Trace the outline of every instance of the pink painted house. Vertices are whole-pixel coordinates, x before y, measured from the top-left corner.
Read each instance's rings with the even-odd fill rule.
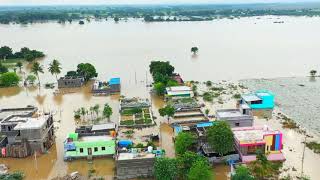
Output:
[[[266,154],[268,160],[273,161],[284,161],[285,159],[282,153],[283,146],[282,137],[282,133],[277,130],[272,130],[266,126],[264,127],[246,127],[234,128],[232,129],[234,134],[235,142],[235,146],[238,152],[243,163],[251,162],[256,160],[256,150],[260,150]]]

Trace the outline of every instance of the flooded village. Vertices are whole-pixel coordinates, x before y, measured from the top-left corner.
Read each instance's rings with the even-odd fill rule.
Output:
[[[309,115],[314,127],[308,123],[304,124],[303,117],[298,115],[309,107],[292,106],[299,101],[306,103],[313,96],[313,104],[317,99],[312,91],[318,92],[318,76],[309,77],[309,68],[316,68],[317,63],[312,61],[301,69],[301,65],[289,64],[290,70],[286,72],[281,71],[281,63],[274,67],[269,64],[276,63],[275,56],[271,55],[271,63],[261,64],[243,60],[251,55],[244,55],[242,62],[233,62],[237,69],[222,60],[234,58],[229,56],[227,50],[214,45],[216,55],[222,59],[212,62],[211,47],[207,37],[191,38],[194,43],[186,43],[184,39],[185,35],[169,35],[172,31],[166,30],[170,25],[149,24],[142,29],[143,33],[135,37],[130,33],[125,31],[129,24],[134,32],[139,32],[142,25],[133,19],[126,24],[109,25],[115,29],[111,30],[100,22],[92,22],[80,28],[74,24],[58,26],[50,22],[42,24],[34,24],[29,27],[18,27],[18,25],[0,25],[0,33],[6,31],[9,37],[1,37],[0,46],[8,46],[17,52],[25,46],[43,51],[46,56],[36,58],[29,62],[23,60],[22,67],[7,66],[9,72],[15,72],[20,78],[19,82],[9,87],[0,87],[0,169],[2,174],[22,174],[24,179],[193,179],[233,179],[243,172],[247,175],[238,179],[317,179],[320,175],[316,168],[320,158],[318,145],[319,137],[315,116]],[[280,24],[275,24],[267,18],[256,27],[256,31],[264,27],[271,29],[276,26],[275,37],[279,37],[291,27],[291,18]],[[41,27],[47,34],[53,26],[58,32],[57,39],[49,38],[48,43],[38,40],[33,41],[29,38],[36,35],[34,30]],[[243,19],[234,21],[244,32],[235,36],[241,41],[247,26],[253,26],[255,18]],[[145,42],[144,47],[126,46],[123,37],[133,37],[137,43],[141,37]],[[103,28],[121,35],[118,40],[102,36],[97,27]],[[257,41],[265,47],[291,38],[290,33],[281,40],[275,38],[274,42],[269,42],[267,36]],[[181,46],[175,42],[148,47],[155,42],[161,42],[163,37],[170,38],[177,38]],[[205,32],[193,29],[191,24],[179,22],[181,26],[175,29],[189,29],[191,34]],[[218,26],[229,27],[231,20],[221,20],[210,25],[211,30]],[[279,80],[279,76],[300,76],[302,80],[296,82]],[[63,44],[58,43],[67,36],[78,39],[79,43]],[[148,28],[164,30],[163,35],[154,39]],[[218,37],[219,30],[215,29],[214,38],[218,41],[230,41],[230,36]],[[304,88],[308,89],[310,96],[304,96],[296,99],[294,92],[302,94]],[[113,47],[103,47],[107,39],[111,39],[114,43]],[[52,71],[53,59],[57,59],[58,69]],[[14,41],[9,39],[16,32],[18,39]],[[35,71],[35,62],[44,69]],[[234,50],[237,57],[246,52]],[[275,54],[279,53],[282,58],[287,58],[274,47]],[[249,42],[243,46],[252,47],[255,43]],[[28,77],[31,73],[35,76],[33,82]],[[170,50],[175,48],[179,51],[176,55]],[[312,40],[307,36],[304,45]],[[39,32],[39,40],[46,35]],[[90,32],[94,37],[82,36]],[[263,35],[262,29],[255,37]],[[317,108],[309,108],[314,114]],[[207,25],[199,23],[200,29]],[[298,55],[309,54],[307,50]],[[259,50],[252,57],[263,52]],[[299,18],[304,23],[309,20]],[[96,43],[86,45],[86,41]],[[286,44],[276,44],[281,48]],[[242,46],[236,43],[233,48]],[[291,49],[297,48],[294,42]],[[7,32],[10,27],[14,32]],[[3,64],[11,60],[7,58]],[[275,79],[261,79],[266,77]]]

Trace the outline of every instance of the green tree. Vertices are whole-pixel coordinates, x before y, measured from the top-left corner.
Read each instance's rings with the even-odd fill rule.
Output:
[[[198,47],[192,47],[191,50],[192,53],[197,54],[198,50],[199,50]]]
[[[207,133],[207,137],[209,145],[221,156],[222,156],[227,153],[233,149],[234,141],[233,133],[229,125],[224,121],[219,121],[219,122],[214,124],[213,126],[208,129]]]
[[[58,60],[54,59],[49,65],[49,68],[48,69],[51,74],[56,76],[56,80],[58,81],[58,79],[57,75],[61,73],[61,64]]]
[[[199,160],[205,160],[205,157],[197,154],[193,152],[187,151],[181,155],[178,156],[177,159],[179,171],[179,176],[182,177],[184,178],[182,179],[187,179],[187,176],[193,163]]]
[[[104,107],[103,112],[103,116],[107,118],[109,119],[107,120],[110,120],[110,116],[111,116],[113,112],[112,113],[112,108],[107,104],[105,104]]]
[[[167,87],[178,86],[179,85],[177,81],[173,80],[169,80],[167,83]]]
[[[16,63],[16,67],[19,68],[20,73],[23,65],[21,61],[19,61]]]
[[[164,94],[166,89],[166,86],[161,82],[159,82],[153,85],[155,86],[153,88],[157,95],[160,96]]]
[[[171,116],[172,117],[173,117],[175,113],[175,111],[174,107],[170,105],[166,105],[164,108],[160,108],[159,111],[160,116],[164,117],[167,116],[167,117],[168,123]]]
[[[154,174],[157,180],[172,180],[176,179],[178,170],[177,166],[177,162],[176,159],[166,158],[156,158],[154,165]]]
[[[183,154],[187,151],[191,150],[196,141],[196,137],[192,134],[188,132],[180,132],[176,138],[175,143],[175,151],[177,155],[181,155]]]
[[[5,66],[0,62],[0,74],[8,72],[8,68]]]
[[[316,77],[314,76],[318,73],[317,72],[316,70],[311,70],[310,73],[311,78],[312,77]]]
[[[11,86],[14,86],[18,84],[20,80],[19,76],[14,72],[7,72],[0,75],[0,85],[3,86],[7,87]]]
[[[170,75],[171,77],[174,71],[174,68],[170,63],[168,60],[167,62],[161,61],[152,61],[150,65],[149,66],[149,70],[153,77],[156,73],[158,73],[164,75],[166,75],[170,77]]]
[[[238,167],[237,167],[235,171],[235,173],[236,174],[232,175],[231,180],[254,180],[254,178],[251,174],[249,169],[246,167],[242,165]]]
[[[12,54],[12,49],[10,47],[6,46],[2,46],[0,49],[0,58],[4,60],[9,56],[13,55]]]
[[[34,62],[31,69],[31,72],[35,74],[37,77],[39,85],[42,84],[40,82],[39,73],[44,73],[43,68],[38,62]]]
[[[96,114],[97,118],[99,114],[100,109],[99,111],[100,107],[100,106],[101,105],[97,104],[93,107],[93,110]]]
[[[92,64],[88,63],[80,63],[82,64],[78,64],[77,69],[77,71],[78,75],[83,76],[85,80],[86,81],[90,80],[90,79],[98,76],[98,75],[95,68]]]
[[[36,76],[35,76],[31,74],[27,76],[26,80],[28,83],[33,85],[36,79]]]
[[[213,178],[213,174],[212,169],[208,163],[206,159],[199,160],[193,163],[188,174],[188,180],[212,180]]]
[[[261,150],[257,150],[256,155],[257,160],[249,164],[249,167],[253,176],[258,179],[267,179],[276,175],[277,171],[277,170],[270,161],[268,161],[266,156]]]
[[[29,62],[33,62],[36,58],[33,54],[29,53],[28,53],[24,55],[24,59]]]
[[[116,16],[115,18],[114,16],[114,20],[116,23],[119,22],[120,18]]]

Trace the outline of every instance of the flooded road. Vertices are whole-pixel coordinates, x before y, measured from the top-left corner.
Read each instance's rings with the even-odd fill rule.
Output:
[[[320,18],[288,18],[284,17],[285,24],[274,24],[272,19],[264,17],[259,20],[255,18],[246,18],[231,20],[226,19],[209,22],[144,23],[137,20],[132,20],[116,24],[112,21],[97,22],[93,21],[82,26],[76,23],[63,25],[51,22],[41,24],[23,25],[0,25],[0,46],[6,45],[18,50],[24,46],[34,49],[44,51],[47,56],[39,62],[45,67],[45,73],[40,75],[41,83],[55,82],[55,77],[47,72],[48,64],[54,59],[58,59],[62,65],[62,75],[71,70],[75,70],[78,63],[89,62],[96,66],[99,75],[98,79],[106,81],[113,76],[121,76],[122,86],[122,95],[129,97],[138,96],[144,98],[149,98],[149,89],[145,86],[152,81],[147,69],[151,60],[170,60],[184,79],[201,81],[212,80],[235,80],[247,78],[294,76],[303,76],[320,65],[318,49],[320,45],[320,37],[317,33],[320,29]],[[84,175],[88,175],[88,170],[94,168],[97,176],[103,176],[111,180],[114,170],[114,162],[109,159],[97,159],[90,163],[84,160],[69,162],[63,162],[63,141],[68,133],[74,131],[76,124],[73,117],[73,111],[81,107],[88,107],[98,104],[102,107],[107,102],[113,109],[111,120],[116,122],[118,118],[119,96],[103,97],[95,97],[90,94],[90,85],[68,94],[53,96],[54,89],[14,87],[10,88],[0,88],[0,107],[23,107],[27,105],[33,105],[38,106],[40,111],[50,111],[54,112],[56,143],[47,154],[23,159],[0,159],[0,163],[6,163],[11,170],[23,170],[26,174],[26,179],[49,179],[56,176],[61,176],[74,171],[78,171]],[[174,149],[171,136],[172,130],[167,124],[161,124],[161,138],[160,143],[170,157],[174,157]],[[226,178],[225,172],[228,167],[221,166],[214,168],[219,179]],[[157,109],[164,104],[160,99],[154,99],[152,103],[155,115],[157,116]],[[199,52],[198,56],[192,56],[189,49],[193,46],[199,46]],[[30,64],[25,64],[21,77],[28,75],[30,70]],[[159,126],[164,120],[160,118],[155,120]]]

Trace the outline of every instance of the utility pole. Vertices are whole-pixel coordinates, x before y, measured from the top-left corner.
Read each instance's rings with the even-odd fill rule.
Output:
[[[301,168],[301,178],[303,176],[304,162],[305,155],[305,151],[306,145],[307,136],[305,133],[304,144],[302,157]]]

